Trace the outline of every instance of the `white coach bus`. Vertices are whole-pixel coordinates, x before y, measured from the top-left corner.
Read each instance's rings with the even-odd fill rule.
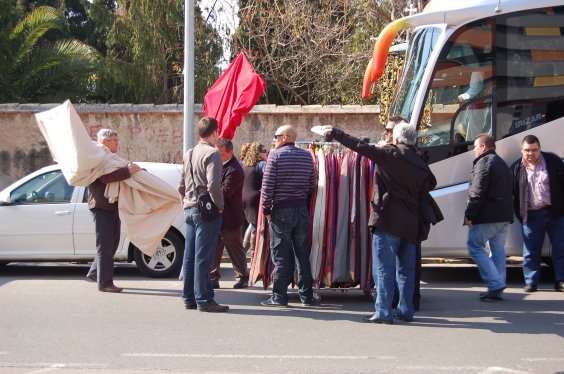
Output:
[[[466,250],[467,228],[462,225],[467,196],[469,175],[474,157],[472,150],[474,137],[481,133],[491,133],[497,140],[497,152],[509,165],[520,157],[520,143],[525,135],[534,134],[540,139],[542,150],[564,156],[564,3],[560,0],[468,0],[464,1],[432,0],[421,13],[399,19],[386,26],[379,36],[370,62],[366,70],[363,91],[363,97],[371,97],[371,83],[376,83],[382,74],[391,43],[400,30],[411,29],[411,35],[400,80],[390,111],[390,115],[401,115],[418,126],[418,143],[438,181],[437,189],[433,193],[446,219],[432,228],[429,239],[423,243],[423,257],[468,257]],[[519,223],[515,222],[511,227],[506,244],[507,255],[522,255],[522,241]],[[543,256],[548,256],[550,249],[546,239]]]

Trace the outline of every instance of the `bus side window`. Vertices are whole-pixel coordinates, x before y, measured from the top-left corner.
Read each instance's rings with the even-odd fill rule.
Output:
[[[497,80],[497,102],[495,122],[496,138],[499,139],[525,131],[564,116],[564,37],[561,26],[564,13],[564,6],[558,6],[503,15],[496,18],[496,40],[498,53],[496,54]]]

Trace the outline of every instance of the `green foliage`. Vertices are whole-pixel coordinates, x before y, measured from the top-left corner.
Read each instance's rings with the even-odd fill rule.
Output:
[[[0,69],[0,102],[35,102],[58,101],[68,98],[78,101],[83,100],[88,94],[87,82],[90,75],[97,70],[99,55],[96,50],[76,40],[70,39],[61,39],[52,41],[45,37],[48,33],[58,30],[65,30],[66,22],[62,13],[53,8],[44,6],[33,9],[23,20],[14,26],[8,36],[0,42],[9,53],[5,54]]]

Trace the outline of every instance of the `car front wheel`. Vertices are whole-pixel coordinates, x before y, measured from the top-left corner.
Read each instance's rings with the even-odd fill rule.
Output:
[[[136,247],[134,249],[134,258],[136,265],[143,274],[150,277],[159,278],[174,276],[178,275],[183,262],[184,242],[178,234],[169,230],[161,241],[161,245],[156,250],[153,256],[146,255]]]

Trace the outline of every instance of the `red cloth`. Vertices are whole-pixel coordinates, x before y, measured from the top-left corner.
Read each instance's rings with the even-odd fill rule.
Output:
[[[233,61],[227,69],[208,91],[205,96],[204,101],[204,112],[206,116],[210,116],[218,120],[219,126],[219,136],[233,139],[236,129],[241,123],[244,116],[250,111],[264,91],[266,84],[260,75],[254,72],[255,71],[243,52],[241,52]]]

